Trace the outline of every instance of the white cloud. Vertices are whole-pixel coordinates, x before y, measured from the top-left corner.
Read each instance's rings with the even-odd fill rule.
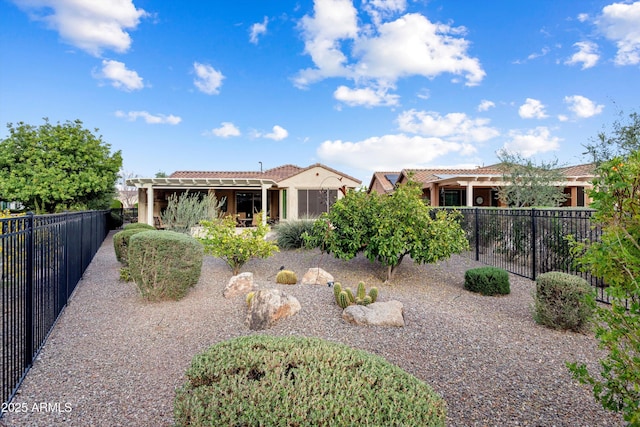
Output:
[[[477,111],[482,112],[487,111],[491,108],[495,107],[495,103],[491,101],[487,100],[482,100],[480,104],[478,105],[477,110]]]
[[[596,23],[607,39],[615,42],[618,49],[615,60],[615,63],[619,65],[634,65],[640,63],[640,0],[630,4],[624,3],[614,3],[604,7],[600,16],[596,21]]]
[[[597,105],[589,99],[583,96],[578,95],[566,96],[563,101],[568,105],[568,109],[574,113],[578,118],[588,118],[601,113],[604,109],[604,105]]]
[[[600,57],[598,53],[597,54],[598,47],[595,43],[587,41],[582,42],[578,42],[573,45],[579,50],[570,57],[564,64],[573,65],[581,63],[583,70],[592,67],[596,65]]]
[[[404,112],[399,115],[397,119],[399,129],[403,132],[407,132],[429,137],[446,138],[447,140],[459,142],[483,142],[493,138],[499,135],[499,131],[489,126],[489,119],[472,119],[468,117],[463,113],[450,113],[443,116],[435,112],[418,111],[413,109]]]
[[[399,95],[387,94],[387,90],[383,89],[376,90],[372,88],[351,89],[345,86],[339,86],[334,93],[334,98],[350,106],[363,106],[367,107],[382,106],[393,106],[398,105]]]
[[[110,80],[113,87],[127,91],[139,90],[144,87],[143,79],[138,75],[136,71],[130,70],[127,69],[125,64],[121,62],[113,60],[102,60],[102,69],[100,73],[94,73],[94,77],[98,78],[102,78]]]
[[[231,122],[222,122],[221,127],[212,129],[210,133],[216,136],[224,138],[240,136],[241,134],[240,130]]]
[[[561,114],[557,116],[558,120],[561,122],[565,122],[569,120],[569,118],[565,115]]]
[[[266,138],[278,141],[282,140],[288,137],[288,131],[282,127],[278,125],[274,125],[272,129],[272,132],[267,134],[263,135],[264,138]]]
[[[166,124],[175,125],[179,124],[182,120],[180,116],[158,114],[154,115],[151,114],[146,111],[131,111],[127,113],[119,110],[115,112],[115,116],[117,117],[126,119],[130,121],[135,121],[139,118],[143,118],[146,123],[151,124]]]
[[[131,40],[128,30],[133,30],[138,26],[140,19],[149,15],[142,9],[136,9],[132,0],[103,0],[97,1],[83,0],[12,0],[20,7],[29,12],[32,18],[44,22],[52,29],[58,32],[64,41],[98,57],[105,48],[121,53],[125,52],[130,48]]]
[[[527,98],[524,104],[520,106],[518,111],[521,118],[528,119],[534,118],[541,119],[548,117],[545,111],[545,106],[538,100],[530,98]]]
[[[216,70],[210,65],[194,62],[193,67],[197,77],[194,80],[194,85],[202,92],[209,95],[218,94],[223,80],[225,77],[221,72]]]
[[[346,165],[365,170],[399,170],[405,168],[418,168],[425,167],[436,158],[456,153],[460,155],[471,155],[476,151],[472,145],[444,140],[440,138],[416,136],[409,136],[402,134],[396,134],[370,138],[356,142],[344,142],[340,140],[333,141],[329,140],[322,142],[317,151],[318,156],[326,163]]]
[[[398,79],[410,76],[423,76],[431,79],[446,73],[464,77],[468,86],[478,85],[486,74],[477,59],[467,55],[469,43],[463,36],[466,30],[462,27],[453,27],[447,24],[433,23],[421,14],[406,14],[397,19],[385,22],[381,19],[402,11],[406,8],[406,1],[396,0],[371,0],[364,3],[364,10],[369,13],[375,12],[374,25],[358,25],[358,13],[351,0],[316,0],[314,4],[314,14],[304,16],[299,25],[305,45],[305,53],[311,57],[315,67],[302,70],[294,77],[294,84],[302,89],[315,82],[332,77],[340,77],[353,80],[359,88],[371,87],[374,92],[379,88],[393,87]]]
[[[586,13],[582,13],[578,14],[577,18],[579,22],[585,22],[589,20],[589,15]]]
[[[254,44],[258,43],[259,36],[263,35],[267,33],[268,17],[265,16],[262,23],[255,23],[251,26],[250,31],[250,42]]]
[[[557,151],[559,148],[559,143],[562,139],[557,137],[553,137],[547,127],[537,127],[534,129],[529,130],[525,133],[515,130],[509,131],[509,136],[510,140],[504,144],[503,149],[510,153],[518,153],[525,157],[530,157],[538,153],[542,153],[552,151]]]
[[[550,51],[551,50],[547,47],[543,47],[540,52],[535,52],[528,55],[527,59],[530,60],[536,59],[540,57],[546,56]]]

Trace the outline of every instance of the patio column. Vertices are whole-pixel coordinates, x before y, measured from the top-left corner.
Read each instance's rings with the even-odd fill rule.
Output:
[[[466,206],[471,207],[475,206],[474,205],[473,188],[473,186],[472,181],[467,183],[466,200]]]
[[[262,207],[261,205],[262,213],[262,224],[266,226],[267,220],[267,190],[269,186],[265,184],[262,184],[261,187],[261,201]]]
[[[154,192],[153,188],[150,184],[147,188],[147,224],[154,226]]]

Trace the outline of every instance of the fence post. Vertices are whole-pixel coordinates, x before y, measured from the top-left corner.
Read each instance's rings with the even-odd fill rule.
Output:
[[[478,218],[479,213],[479,209],[477,206],[475,209],[475,257],[476,261],[479,261],[479,216]]]
[[[33,293],[34,282],[33,272],[35,251],[34,242],[34,212],[28,212],[26,218],[26,226],[27,230],[26,237],[26,275],[25,304],[25,339],[24,362],[24,368],[28,369],[32,362],[33,352],[33,341],[34,337],[33,330],[33,306],[34,302]]]
[[[537,248],[536,241],[536,227],[535,208],[531,208],[531,231],[532,241],[531,245],[532,253],[532,272],[531,276],[532,280],[536,281],[536,271],[537,257],[536,246]]]

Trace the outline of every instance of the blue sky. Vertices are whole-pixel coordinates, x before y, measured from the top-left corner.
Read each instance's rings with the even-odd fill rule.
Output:
[[[557,159],[567,165],[587,162],[583,146],[620,116],[636,111],[640,95],[640,2],[585,0],[329,0],[279,1],[0,0],[0,122],[40,124],[45,116],[53,122],[80,119],[88,129],[96,128],[113,150],[122,150],[125,173],[144,177],[177,170],[261,170],[289,163],[304,167],[319,161],[368,183],[373,171],[452,166],[467,167],[497,163],[496,151],[503,149],[542,161]],[[7,137],[6,127],[1,127],[0,138]]]

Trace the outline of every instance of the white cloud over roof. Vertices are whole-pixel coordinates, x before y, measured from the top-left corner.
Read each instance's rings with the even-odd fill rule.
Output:
[[[338,87],[334,93],[334,98],[350,106],[363,106],[367,107],[382,106],[393,106],[398,105],[399,96],[387,92],[386,88],[371,88],[371,87],[352,89],[342,85]]]
[[[493,138],[499,135],[499,130],[488,126],[490,120],[479,118],[475,119],[469,118],[465,113],[450,113],[443,116],[435,112],[418,111],[412,109],[401,113],[397,119],[398,124],[401,131],[432,137],[438,137],[445,138],[450,141],[471,142],[483,142]]]
[[[28,11],[33,19],[45,22],[50,28],[58,32],[60,36],[64,41],[85,51],[95,56],[99,56],[103,50],[107,49],[122,53],[130,49],[131,39],[128,31],[136,28],[142,18],[148,15],[143,9],[137,9],[134,5],[132,0],[102,0],[98,1],[86,0],[25,0],[21,1],[13,0],[17,5],[23,9]]]
[[[454,27],[448,24],[434,23],[421,14],[409,13],[394,19],[389,18],[405,10],[407,1],[395,0],[371,0],[364,3],[363,9],[372,16],[373,24],[359,25],[358,12],[351,0],[315,0],[313,16],[305,15],[298,24],[305,44],[305,53],[311,57],[315,67],[300,70],[294,80],[295,86],[303,88],[313,83],[327,78],[338,77],[352,80],[358,84],[359,89],[370,88],[368,95],[379,92],[381,88],[393,87],[398,79],[411,76],[421,76],[431,79],[443,74],[451,74],[464,77],[467,86],[478,85],[486,74],[477,58],[470,57],[467,53],[469,42],[463,37],[466,31],[463,27]],[[366,105],[370,103],[355,103],[349,105]],[[343,95],[355,95],[343,90]]]
[[[220,127],[212,129],[210,133],[216,136],[226,138],[231,137],[240,136],[241,134],[240,130],[231,122],[222,122]]]
[[[225,77],[221,72],[215,69],[210,65],[194,62],[193,66],[196,77],[194,80],[194,85],[203,93],[211,95],[219,93],[222,81]]]
[[[521,118],[528,119],[536,118],[537,119],[542,119],[548,117],[545,111],[545,106],[538,100],[530,98],[527,98],[524,104],[520,106],[518,112]]]
[[[136,71],[127,69],[125,63],[113,60],[102,60],[102,68],[100,73],[94,73],[95,78],[107,79],[113,87],[126,91],[141,90],[144,86],[143,78],[138,75]]]
[[[607,39],[615,42],[618,49],[615,59],[615,63],[619,65],[634,65],[640,63],[640,0],[633,3],[614,3],[604,7],[596,23]]]
[[[267,33],[267,26],[269,21],[268,17],[265,16],[262,23],[255,23],[251,26],[250,31],[250,43],[257,44],[259,40],[259,36],[263,35]]]
[[[550,130],[546,127],[536,127],[525,132],[517,130],[513,130],[509,132],[509,136],[510,140],[504,144],[503,149],[510,153],[518,153],[525,157],[530,157],[536,154],[552,151],[557,151],[559,148],[559,144],[562,139],[557,137],[552,136]]]
[[[282,140],[288,137],[288,131],[282,127],[278,125],[274,125],[272,129],[272,132],[262,135],[265,138],[275,140],[277,141]]]

